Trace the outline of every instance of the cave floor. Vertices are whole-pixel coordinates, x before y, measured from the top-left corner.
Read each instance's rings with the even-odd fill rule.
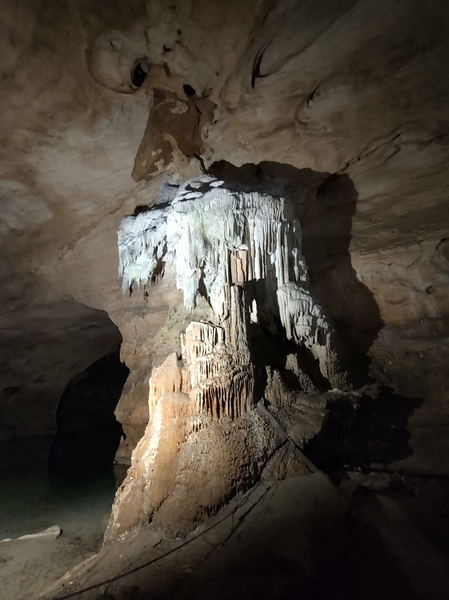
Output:
[[[229,506],[186,539],[173,539],[147,527],[101,549],[101,543],[115,489],[115,481],[100,480],[84,488],[52,487],[37,466],[43,462],[31,447],[26,454],[35,458],[36,465],[28,463],[25,471],[12,463],[2,478],[0,493],[0,537],[12,537],[41,530],[53,524],[61,525],[64,534],[55,541],[0,543],[0,597],[9,600],[29,598],[97,600],[234,599],[289,599],[299,597],[313,600],[330,599],[445,599],[449,597],[449,459],[447,436],[449,413],[441,403],[427,401],[416,408],[408,421],[410,455],[385,465],[373,465],[371,470],[351,469],[325,474],[321,472],[274,482],[263,482],[246,494],[235,499]]]
[[[49,585],[82,561],[98,552],[101,546],[116,487],[114,472],[90,482],[69,482],[49,478],[46,465],[46,458],[51,439],[36,438],[24,441],[19,446],[10,444],[1,448],[2,460],[0,466],[1,483],[0,490],[0,539],[11,538],[11,542],[0,543],[0,598],[7,600],[19,600],[36,597]],[[61,536],[53,540],[13,540],[19,536],[39,532],[53,525],[58,525],[62,530]]]
[[[44,595],[49,599],[78,598],[84,600],[196,599],[288,599],[300,597],[310,599],[350,599],[447,598],[449,593],[449,520],[448,515],[449,483],[447,479],[408,478],[405,486],[378,484],[382,474],[351,474],[339,488],[324,473],[318,472],[307,476],[298,476],[285,481],[262,483],[233,504],[186,540],[165,539],[149,528],[103,548],[100,553],[64,577]]]

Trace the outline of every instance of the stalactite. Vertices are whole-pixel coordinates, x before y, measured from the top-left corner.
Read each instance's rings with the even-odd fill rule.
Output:
[[[161,261],[172,261],[175,266],[177,287],[183,291],[185,308],[194,309],[200,283],[214,312],[215,324],[191,322],[181,340],[191,398],[198,412],[216,416],[239,416],[252,405],[254,377],[249,344],[248,323],[261,321],[278,321],[288,339],[308,348],[319,362],[322,373],[327,377],[327,363],[332,350],[332,330],[320,306],[307,288],[308,280],[307,266],[301,252],[301,229],[290,202],[285,198],[262,193],[241,191],[209,176],[201,176],[182,185],[173,199],[150,210],[124,219],[119,230],[119,269],[125,290],[150,281]],[[155,399],[160,390],[161,384],[152,384],[150,397]],[[178,383],[172,389],[180,389]]]
[[[129,216],[122,219],[118,233],[119,263],[119,275],[122,279],[122,287],[124,292],[136,285],[140,286],[150,282],[158,266],[159,261],[166,255],[166,225],[168,208],[156,208],[149,211],[142,212],[135,216]]]
[[[120,273],[124,281],[124,288],[151,280],[151,265],[165,256],[173,261],[176,267],[178,288],[183,290],[185,306],[192,309],[195,305],[199,282],[202,278],[206,288],[208,296],[218,315],[224,312],[219,298],[224,285],[266,278],[269,270],[274,267],[279,286],[289,281],[290,264],[293,270],[295,281],[307,283],[307,269],[303,257],[296,251],[301,245],[301,235],[299,223],[294,217],[291,205],[285,198],[259,193],[248,193],[226,189],[224,182],[207,177],[194,180],[182,186],[169,207],[154,209],[123,220],[119,232]],[[237,256],[241,261],[242,269],[238,269],[235,263]]]
[[[314,382],[301,373],[300,358],[313,356],[319,363],[323,375],[336,388],[342,379],[333,343],[333,331],[320,306],[308,289],[308,272],[301,250],[301,229],[288,199],[267,194],[245,192],[210,177],[201,177],[182,184],[174,197],[162,199],[155,208],[123,220],[119,232],[119,269],[125,291],[152,281],[163,271],[163,263],[170,261],[174,264],[178,289],[183,290],[185,308],[194,309],[200,289],[212,309],[211,322],[192,320],[181,336],[181,356],[174,352],[152,372],[149,385],[149,421],[145,434],[133,453],[131,469],[115,504],[107,536],[116,536],[142,520],[178,531],[189,530],[204,515],[212,514],[236,493],[248,489],[261,475],[267,464],[267,456],[273,456],[285,442],[268,411],[262,412],[255,391],[255,350],[251,346],[253,330],[261,337],[266,327],[273,335],[291,340],[291,356],[284,366],[311,390]],[[264,399],[275,402],[289,393],[268,370]]]

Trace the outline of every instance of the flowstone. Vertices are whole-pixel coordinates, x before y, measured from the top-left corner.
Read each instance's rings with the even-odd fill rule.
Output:
[[[283,197],[257,192],[246,192],[210,176],[202,176],[182,184],[174,198],[167,200],[162,196],[153,209],[123,219],[118,232],[119,270],[124,290],[146,284],[163,272],[163,263],[170,260],[175,266],[178,289],[183,291],[185,308],[192,310],[195,306],[198,293],[204,295],[211,305],[217,325],[225,326],[232,311],[230,292],[235,285],[243,288],[245,297],[239,310],[250,313],[251,322],[264,326],[272,333],[282,335],[296,344],[308,348],[319,362],[322,373],[336,388],[341,385],[341,373],[336,366],[335,335],[320,305],[308,289],[308,271],[301,249],[301,229],[290,202]],[[242,344],[240,337],[232,342]]]
[[[321,307],[308,290],[308,272],[301,250],[301,229],[289,201],[284,197],[247,191],[208,176],[187,181],[172,197],[162,194],[153,209],[123,219],[119,231],[119,271],[125,290],[148,284],[164,273],[164,263],[169,260],[175,266],[177,286],[183,292],[186,309],[194,310],[200,294],[211,306],[211,322],[192,321],[181,338],[181,356],[172,353],[152,374],[149,385],[149,424],[133,454],[131,467],[115,501],[105,539],[114,538],[137,526],[148,523],[178,532],[185,532],[216,511],[235,494],[247,489],[263,476],[274,476],[270,465],[276,464],[276,473],[307,470],[306,463],[295,445],[266,409],[261,391],[261,366],[254,361],[252,342],[254,331],[263,332],[290,349],[283,366],[296,365],[298,390],[304,381],[313,388],[310,378],[301,371],[298,357],[290,354],[293,347],[310,355],[330,387],[337,387],[347,377],[339,365],[334,345],[334,332]],[[283,386],[277,386],[278,393],[288,398]],[[274,397],[271,384],[266,396]]]

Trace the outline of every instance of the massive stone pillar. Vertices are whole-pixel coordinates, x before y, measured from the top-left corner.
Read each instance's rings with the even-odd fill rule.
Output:
[[[181,337],[181,352],[171,354],[160,367],[154,369],[149,382],[149,424],[133,454],[131,468],[117,496],[105,539],[114,538],[137,526],[150,522],[175,532],[186,532],[203,518],[215,512],[234,495],[249,488],[261,477],[283,476],[306,467],[296,446],[274,422],[264,404],[276,394],[290,398],[281,385],[276,388],[270,369],[254,357],[255,333],[269,336],[277,341],[287,369],[294,363],[298,390],[308,373],[302,373],[300,354],[305,353],[315,362],[329,387],[346,386],[346,374],[340,367],[334,345],[334,332],[320,305],[309,292],[307,267],[301,252],[301,229],[288,200],[284,197],[247,191],[208,176],[202,176],[182,185],[173,198],[161,197],[151,210],[124,219],[119,230],[120,273],[125,291],[155,280],[164,273],[164,265],[168,260],[174,264],[178,289],[183,291],[185,307],[192,312],[192,320]],[[208,319],[196,320],[195,311],[200,297],[209,304]]]

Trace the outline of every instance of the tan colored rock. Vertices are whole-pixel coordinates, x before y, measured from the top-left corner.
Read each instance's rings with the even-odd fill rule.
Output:
[[[146,301],[134,299],[132,312],[122,300],[116,275],[115,235],[121,217],[154,200],[164,175],[149,183],[132,181],[131,173],[148,121],[155,87],[182,96],[184,83],[193,87],[200,102],[214,103],[200,115],[202,160],[209,166],[222,159],[234,165],[249,163],[259,177],[268,163],[274,163],[273,177],[278,180],[287,167],[301,172],[287,182],[303,226],[305,255],[312,275],[312,287],[348,342],[378,362],[390,384],[408,386],[411,379],[429,397],[447,400],[447,381],[425,376],[440,359],[431,349],[437,345],[443,355],[447,346],[448,295],[447,258],[442,251],[447,237],[448,146],[446,130],[449,90],[441,69],[448,61],[448,19],[446,3],[412,1],[381,6],[374,2],[328,2],[324,11],[312,2],[215,2],[195,0],[172,9],[159,2],[81,5],[53,0],[45,4],[7,0],[2,8],[0,129],[1,177],[0,276],[2,385],[1,414],[5,437],[24,430],[52,431],[57,400],[70,378],[96,359],[117,334],[105,319],[97,329],[82,330],[91,309],[106,311],[124,336],[122,355],[133,371],[120,408],[132,447],[145,428],[147,415],[146,383],[158,350],[151,341],[171,310],[154,288],[147,292],[155,301],[149,316],[142,317]],[[100,36],[108,52],[105,77],[92,78],[91,54]],[[154,65],[142,87],[131,90],[131,69],[146,54]],[[193,175],[200,162],[175,153],[174,169],[182,180]],[[70,327],[62,327],[57,306],[72,301]],[[329,186],[329,177],[337,172],[339,182]],[[133,330],[141,328],[142,334],[133,341]],[[422,371],[422,353],[430,357]],[[22,405],[24,418],[14,408]]]
[[[53,540],[57,538],[62,534],[62,530],[58,525],[54,525],[40,532],[31,534],[27,534],[20,536],[14,540],[7,538],[0,540],[0,544],[1,543],[16,541],[26,541],[30,540],[34,541],[45,540]]]
[[[120,274],[131,290],[152,280],[154,272],[168,253],[176,267],[177,286],[184,291],[184,305],[195,311],[200,290],[197,281],[204,280],[201,294],[211,306],[212,322],[191,320],[181,337],[182,361],[175,352],[169,355],[161,366],[153,368],[149,383],[149,423],[133,454],[127,477],[117,495],[105,538],[110,541],[146,523],[185,534],[206,517],[213,514],[236,494],[245,491],[262,477],[279,478],[307,470],[306,461],[293,441],[256,395],[258,381],[252,354],[248,298],[257,284],[272,294],[270,298],[253,295],[265,309],[256,308],[253,323],[258,324],[259,313],[285,325],[284,334],[278,333],[278,342],[287,341],[315,357],[323,376],[336,384],[338,372],[344,380],[346,373],[336,370],[337,355],[331,344],[331,326],[320,306],[307,290],[307,267],[301,255],[300,228],[286,199],[222,188],[222,181],[210,177],[193,179],[182,186],[168,207],[154,209],[122,221],[119,231]],[[265,394],[267,401],[275,405],[298,403],[298,395],[268,378]],[[322,411],[313,424],[306,423],[297,436],[301,444],[319,430],[323,415]],[[302,372],[297,359],[296,371]]]
[[[200,156],[202,152],[201,131],[199,127],[200,115],[193,101],[188,99],[184,101],[178,99],[174,93],[160,91],[156,89],[154,93],[154,103],[151,111],[146,130],[144,134],[136,157],[132,175],[135,180],[139,181],[144,178],[150,178],[155,174],[161,172],[174,161],[177,151],[186,157],[195,156]]]

